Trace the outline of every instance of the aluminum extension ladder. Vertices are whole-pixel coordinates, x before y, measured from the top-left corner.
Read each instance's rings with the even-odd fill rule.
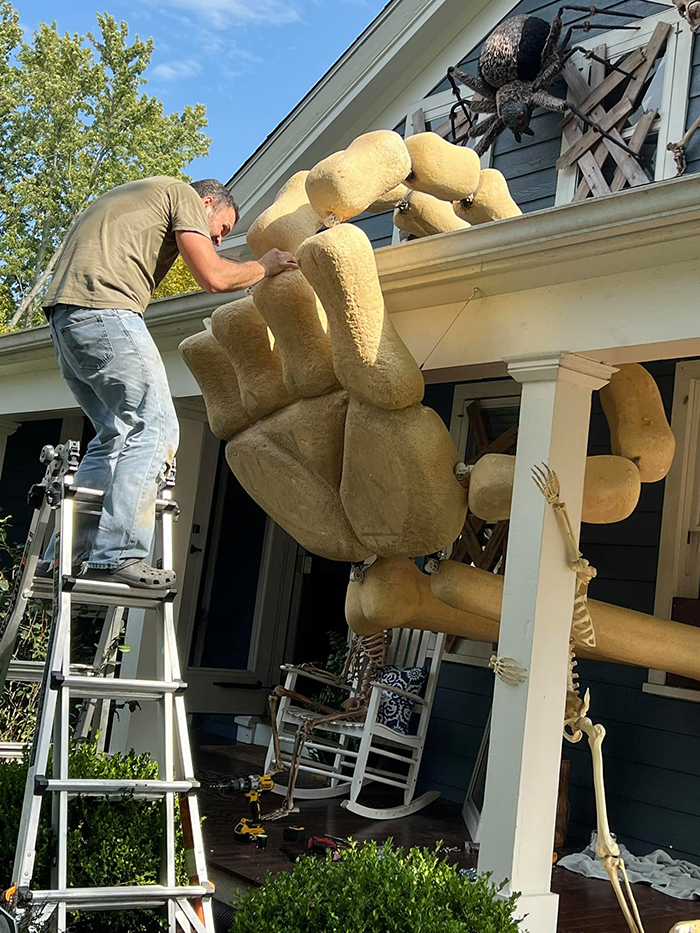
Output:
[[[74,485],[79,461],[79,443],[70,440],[57,448],[44,447],[40,460],[48,466],[43,481],[31,488],[28,501],[35,508],[9,610],[0,624],[0,690],[7,680],[41,681],[36,728],[30,756],[11,887],[5,893],[5,900],[18,917],[28,914],[39,927],[49,919],[55,933],[66,933],[69,910],[124,910],[167,906],[168,933],[215,933],[212,906],[213,885],[208,881],[196,788],[183,693],[186,686],[181,677],[173,618],[174,590],[158,596],[124,584],[85,580],[72,575],[72,542],[75,512],[95,514],[100,510],[103,493]],[[160,884],[87,888],[67,887],[67,837],[69,800],[76,795],[162,799],[164,808],[164,839]],[[162,702],[163,741],[158,780],[98,780],[70,779],[68,770],[70,701],[75,698],[88,700],[78,725],[84,736],[96,719],[98,727],[106,724],[111,699],[152,700]],[[73,604],[109,607],[96,657],[108,653],[120,630],[125,608],[155,609],[163,649],[159,653],[157,680],[147,681],[105,676],[70,663],[72,608]],[[10,662],[28,599],[53,600],[53,616],[46,662]],[[52,826],[56,847],[50,890],[31,889],[42,800],[46,792],[52,794]],[[157,505],[156,534],[165,568],[172,568],[172,523],[177,514],[170,479],[161,490]],[[35,578],[37,562],[54,511],[58,565],[52,579]],[[189,886],[177,886],[175,839],[175,797],[179,796]],[[53,739],[53,776],[45,774]],[[176,744],[182,778],[176,781]]]

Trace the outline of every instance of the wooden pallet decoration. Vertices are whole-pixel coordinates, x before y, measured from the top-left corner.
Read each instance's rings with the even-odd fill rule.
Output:
[[[672,27],[667,23],[658,23],[645,49],[634,50],[616,64],[618,69],[607,74],[604,64],[593,61],[588,82],[570,60],[562,73],[574,101],[580,110],[608,132],[618,142],[625,142],[624,134],[631,115],[635,112],[654,64],[663,52]],[[604,139],[592,128],[583,129],[571,114],[561,124],[564,138],[569,147],[555,163],[559,171],[577,166],[581,177],[574,195],[574,201],[622,190],[626,186],[635,187],[649,184],[650,180],[639,161],[611,140]],[[626,144],[636,155],[640,153],[658,115],[657,109],[645,112],[636,124]],[[604,100],[621,85],[625,85],[621,97],[614,106],[606,110]],[[612,179],[606,178],[604,168],[610,158],[616,163]],[[605,60],[609,56],[604,45],[593,50],[597,56]]]

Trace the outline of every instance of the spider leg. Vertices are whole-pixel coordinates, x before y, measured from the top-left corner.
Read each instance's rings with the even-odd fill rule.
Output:
[[[560,73],[563,69],[567,56],[556,55],[550,63],[540,73],[533,83],[533,91],[537,92],[549,86]]]
[[[496,123],[501,122],[499,116],[495,113],[474,125],[471,129],[469,134],[471,138],[482,136],[489,132]]]
[[[496,118],[490,117],[483,124],[490,123],[490,126],[484,131],[481,138],[475,147],[475,152],[480,157],[486,153],[497,137],[505,128],[504,122],[496,115],[493,116]]]
[[[484,98],[480,99],[473,99],[468,102],[467,106],[472,113],[486,113],[491,114],[496,112],[496,103],[495,99]]]
[[[495,90],[477,77],[468,73],[462,71],[456,67],[452,67],[448,69],[448,77],[451,77],[470,88],[484,97],[489,98],[495,98]]]
[[[541,107],[547,110],[557,112],[565,112],[569,109],[569,105],[566,100],[557,97],[543,90],[537,90],[531,95],[530,102],[532,106]]]
[[[451,108],[449,118],[450,120],[452,140],[454,144],[459,145],[465,142],[469,137],[469,132],[474,124],[473,116],[466,102],[458,95],[458,100]],[[466,125],[466,133],[460,136],[458,130],[458,122],[460,115],[460,111]]]
[[[639,18],[637,14],[615,10],[607,8],[600,10],[595,6],[589,6],[566,4],[559,8],[557,16],[559,18],[563,15],[564,11],[568,10],[585,13],[592,17],[598,14],[637,19]]]
[[[604,138],[613,143],[630,155],[637,159],[639,154],[631,150],[625,143],[618,140],[593,121],[570,102],[562,102],[566,104],[565,109],[571,110],[571,112]]]
[[[545,68],[549,66],[551,58],[556,52],[563,28],[562,15],[564,7],[562,7],[554,19],[551,24],[549,33],[544,46],[541,57],[541,61]]]
[[[630,72],[625,72],[621,67],[606,60],[597,55],[592,51],[579,46],[575,46],[565,52],[565,60],[567,60],[577,51],[581,52],[585,58],[595,61],[606,66],[612,70],[629,77]]]

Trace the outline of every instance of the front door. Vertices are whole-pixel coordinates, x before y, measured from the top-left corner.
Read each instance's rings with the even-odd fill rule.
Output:
[[[208,435],[204,445],[178,631],[188,690],[188,712],[264,715],[271,687],[278,683],[278,668],[284,657],[297,555],[297,544],[249,497],[230,471],[225,459],[225,444]]]

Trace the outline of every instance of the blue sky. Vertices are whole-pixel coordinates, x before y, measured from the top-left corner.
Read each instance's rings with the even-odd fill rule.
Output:
[[[385,6],[387,0],[154,0],[103,0],[96,7],[95,0],[73,0],[60,6],[53,0],[14,0],[23,28],[31,31],[41,22],[56,20],[59,30],[82,33],[96,28],[95,10],[105,11],[128,23],[131,33],[154,38],[155,46],[146,90],[162,99],[167,110],[180,110],[186,104],[205,103],[209,118],[208,135],[212,137],[209,157],[195,161],[188,170],[194,177],[216,177],[225,182],[280,121]]]

